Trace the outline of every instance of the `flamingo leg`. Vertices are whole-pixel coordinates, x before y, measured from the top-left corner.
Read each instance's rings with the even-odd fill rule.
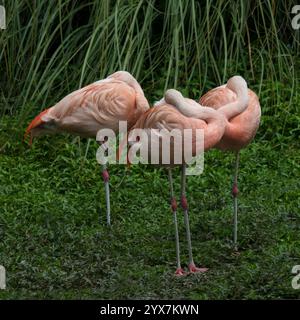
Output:
[[[176,256],[177,268],[175,274],[177,276],[182,276],[186,275],[186,272],[182,269],[180,259],[180,252],[179,235],[178,231],[177,212],[177,204],[176,199],[174,195],[173,185],[172,172],[170,168],[168,170],[168,174],[170,189],[170,203],[173,214],[174,223],[175,229],[176,252]]]
[[[106,165],[102,165],[102,176],[104,183],[105,191],[106,207],[106,211],[107,225],[109,226],[111,225],[110,208],[110,197],[109,180],[109,174]]]
[[[189,218],[188,209],[188,205],[186,195],[186,165],[182,165],[181,180],[181,205],[184,212],[184,219],[186,230],[187,241],[188,245],[189,261],[189,266],[188,266],[190,273],[205,272],[209,269],[206,268],[200,268],[196,267],[193,259],[192,248],[191,236],[190,229]]]
[[[234,216],[233,217],[234,223],[233,230],[233,234],[234,250],[237,251],[238,251],[237,235],[238,231],[238,204],[237,197],[239,192],[238,189],[237,181],[238,177],[239,161],[239,150],[236,154],[234,175],[232,191],[233,201]]]

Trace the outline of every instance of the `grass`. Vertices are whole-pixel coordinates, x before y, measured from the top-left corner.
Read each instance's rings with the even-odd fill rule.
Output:
[[[239,209],[239,230],[240,256],[234,255],[232,249],[232,200],[230,194],[233,155],[213,150],[207,153],[205,160],[205,171],[203,175],[188,177],[188,194],[195,261],[211,268],[208,273],[201,275],[192,275],[179,279],[173,276],[175,269],[175,250],[173,221],[168,202],[169,194],[167,177],[165,171],[142,166],[134,166],[129,170],[119,166],[111,166],[112,228],[105,227],[105,210],[104,194],[99,167],[94,158],[96,147],[94,143],[89,151],[88,158],[84,160],[85,141],[78,147],[78,140],[56,135],[50,139],[45,137],[35,142],[31,149],[9,138],[0,158],[0,203],[0,260],[7,270],[7,291],[0,291],[0,297],[4,299],[19,298],[44,298],[151,299],[236,299],[299,298],[299,292],[291,287],[291,268],[299,262],[299,235],[300,217],[299,184],[300,154],[298,146],[291,143],[285,150],[261,138],[242,151],[241,160]],[[187,255],[182,212],[179,216],[183,264],[187,262]],[[12,125],[8,122],[4,122],[3,131]],[[179,173],[176,182],[177,196],[179,191]]]

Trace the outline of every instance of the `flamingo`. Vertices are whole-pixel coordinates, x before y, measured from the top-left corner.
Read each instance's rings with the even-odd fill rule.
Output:
[[[171,89],[165,92],[164,98],[157,103],[138,119],[137,123],[132,128],[128,135],[129,139],[134,142],[130,136],[134,129],[144,129],[148,137],[148,146],[151,141],[151,130],[156,129],[165,129],[170,132],[174,129],[178,129],[182,131],[185,129],[192,129],[193,133],[192,140],[188,141],[192,144],[193,153],[197,153],[197,148],[195,144],[195,129],[203,129],[204,135],[204,151],[214,147],[222,138],[224,134],[226,125],[226,119],[224,114],[209,107],[202,107],[195,101],[185,98],[177,90]],[[188,269],[190,273],[204,272],[209,269],[196,267],[193,259],[191,235],[190,230],[188,208],[188,203],[186,195],[186,167],[187,163],[183,161],[181,167],[181,206],[183,210],[187,241],[189,258]],[[181,266],[179,237],[177,221],[177,205],[173,190],[172,169],[175,165],[174,159],[170,158],[170,162],[167,166],[170,189],[170,203],[174,221],[175,229],[176,259],[176,270],[175,275],[182,276],[187,274]],[[243,107],[248,104],[247,85],[243,78],[237,76],[229,79],[227,86],[236,94],[238,107]],[[170,144],[171,155],[174,154],[174,149],[178,147],[171,139]],[[161,155],[160,156],[158,165],[162,166]],[[141,143],[140,139],[136,139],[137,143]],[[148,154],[149,158],[152,156]]]
[[[33,119],[27,128],[25,133],[24,140],[30,133],[30,145],[34,137],[49,133],[66,132],[83,137],[96,138],[97,133],[100,129],[107,128],[111,129],[117,134],[119,130],[119,121],[127,121],[128,129],[132,126],[142,114],[149,109],[149,105],[141,87],[135,78],[129,73],[125,71],[118,71],[104,79],[93,83],[71,93],[65,97],[53,106],[43,111]],[[111,225],[110,209],[109,174],[106,165],[102,165],[102,177],[104,182],[106,198],[106,209],[107,225]]]
[[[237,229],[238,227],[238,208],[237,197],[239,192],[238,187],[238,176],[239,164],[240,150],[248,145],[254,137],[259,126],[261,114],[261,110],[259,100],[256,94],[250,89],[248,89],[248,104],[239,104],[237,95],[228,84],[220,86],[209,91],[200,98],[199,103],[217,110],[225,116],[226,120],[226,126],[224,135],[220,141],[216,145],[217,148],[223,151],[231,151],[235,152],[235,160],[232,191],[233,201],[233,217],[234,223],[233,238],[234,250],[238,253]]]

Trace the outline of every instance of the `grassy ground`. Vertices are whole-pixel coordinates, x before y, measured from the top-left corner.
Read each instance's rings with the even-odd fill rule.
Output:
[[[14,127],[11,118],[1,125],[0,186],[0,261],[7,269],[7,290],[0,292],[0,298],[65,298],[134,299],[138,298],[203,299],[233,299],[300,298],[300,292],[291,288],[292,267],[300,263],[299,248],[300,214],[299,187],[300,149],[288,142],[283,149],[282,144],[265,140],[261,137],[241,153],[241,161],[239,211],[239,229],[240,255],[234,255],[231,247],[232,227],[232,201],[230,193],[233,155],[213,150],[206,154],[204,175],[188,177],[188,198],[190,202],[190,218],[195,261],[211,269],[205,274],[177,278],[173,276],[175,269],[175,250],[173,220],[168,202],[169,194],[167,177],[165,171],[143,166],[134,166],[129,170],[119,166],[111,166],[112,228],[105,227],[105,211],[104,192],[99,168],[95,159],[96,145],[92,144],[86,161],[84,161],[85,143],[68,136],[46,137],[36,141],[30,150],[13,137],[16,132],[8,133],[7,128]],[[183,264],[187,263],[187,253],[182,212],[179,216]],[[179,193],[179,171],[175,169],[177,196]]]

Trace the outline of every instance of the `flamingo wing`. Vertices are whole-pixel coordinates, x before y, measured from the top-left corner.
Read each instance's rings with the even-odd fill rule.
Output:
[[[119,121],[127,121],[130,128],[133,125],[141,114],[145,112],[149,107],[148,102],[144,95],[137,81],[128,73],[131,82],[116,78],[112,76],[103,80],[98,81],[83,88],[75,91],[65,97],[54,106],[45,110],[41,113],[31,122],[26,131],[25,136],[31,133],[32,136],[37,136],[44,133],[64,131],[86,137],[95,137],[99,129],[104,128],[108,128],[118,132],[119,126]],[[135,86],[140,89],[136,91]]]

